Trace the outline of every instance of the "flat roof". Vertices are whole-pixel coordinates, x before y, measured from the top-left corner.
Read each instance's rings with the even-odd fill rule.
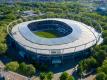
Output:
[[[97,41],[99,36],[98,37],[99,33],[97,33],[95,29],[90,26],[86,25],[83,23],[77,21],[65,19],[53,18],[48,18],[50,19],[46,18],[48,19],[40,19],[43,20],[56,20],[60,21],[59,20],[64,22],[65,23],[69,25],[74,29],[75,29],[74,33],[72,34],[71,32],[72,37],[74,37],[78,36],[78,39],[72,38],[72,40],[71,38],[69,42],[65,44],[63,43],[59,45],[49,45],[45,44],[41,45],[37,43],[35,43],[25,38],[20,31],[22,28],[24,31],[25,32],[29,32],[24,34],[28,35],[27,36],[33,35],[31,32],[30,35],[29,34],[30,31],[26,31],[29,29],[26,28],[28,23],[35,22],[35,21],[39,21],[41,20],[36,20],[25,22],[18,24],[13,27],[11,33],[12,31],[12,36],[14,39],[15,40],[23,47],[26,49],[31,51],[35,53],[47,55],[55,54],[54,52],[53,54],[53,50],[56,51],[58,51],[57,55],[58,54],[63,54],[75,52],[83,50],[88,48],[96,44]],[[44,38],[43,40],[41,37],[40,42],[44,42]],[[57,41],[62,42],[61,40],[57,40]],[[79,35],[79,32],[81,32],[81,35]],[[63,40],[66,41],[67,41],[67,39]],[[72,25],[76,24],[75,25],[75,26]],[[81,29],[80,30],[80,31],[77,30]],[[55,42],[50,42],[53,43]],[[69,37],[68,38],[69,40]]]

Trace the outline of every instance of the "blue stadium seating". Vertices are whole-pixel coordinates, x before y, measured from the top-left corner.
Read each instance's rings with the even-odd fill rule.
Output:
[[[31,31],[40,31],[51,30],[58,34],[62,36],[62,37],[67,35],[71,33],[72,32],[72,28],[68,26],[68,25],[64,23],[59,21],[54,21],[56,20],[52,21],[54,20],[48,20],[46,21],[42,21],[34,22],[29,24],[28,27]]]

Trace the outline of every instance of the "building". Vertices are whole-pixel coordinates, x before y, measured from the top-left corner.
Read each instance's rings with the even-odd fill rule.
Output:
[[[99,33],[93,28],[92,27],[80,22],[72,20],[67,19],[55,18],[46,18],[48,19],[44,19],[29,21],[18,24],[13,27],[9,33],[12,39],[11,42],[12,45],[17,47],[18,49],[19,47],[19,53],[23,58],[32,60],[36,61],[40,63],[45,63],[56,64],[63,63],[68,61],[72,61],[74,62],[90,55],[89,51],[90,47],[94,46],[95,45],[99,42],[101,38],[101,34]],[[39,37],[39,36],[34,34],[33,32],[36,31],[43,31],[46,30],[51,30],[55,32],[60,35],[60,37],[54,38],[47,38]]]
[[[36,12],[35,14],[34,11],[30,10],[28,11],[24,11],[19,13],[24,17],[37,16]]]
[[[103,6],[105,5],[97,7],[96,11],[101,14],[103,15],[107,15],[107,5]]]

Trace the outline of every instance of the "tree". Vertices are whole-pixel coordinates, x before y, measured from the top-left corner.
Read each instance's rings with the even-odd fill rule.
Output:
[[[94,57],[90,57],[86,59],[85,59],[81,61],[80,61],[77,72],[79,76],[83,76],[82,75],[83,72],[87,72],[93,69],[94,68],[96,68],[98,66],[97,63],[96,59]]]
[[[6,19],[15,20],[16,18],[16,16],[14,14],[10,13],[11,14],[7,14],[5,17]]]
[[[35,67],[34,66],[30,64],[31,65],[27,65],[27,75],[30,76],[34,75],[35,73]]]
[[[106,51],[107,53],[107,45],[103,45],[102,44],[101,49]]]
[[[0,54],[4,54],[5,53],[7,49],[7,45],[3,43],[0,42]]]
[[[94,52],[98,52],[100,49],[100,45],[97,45],[93,48]]]
[[[39,74],[41,75],[39,76],[40,78],[40,80],[46,80],[46,73],[43,72]]]
[[[103,37],[107,37],[107,30],[104,30],[102,34]]]
[[[86,59],[85,63],[86,62],[88,68],[86,69],[90,70],[92,68],[96,68],[97,66],[97,62],[95,58],[93,57],[89,57],[91,58]]]
[[[107,80],[107,77],[105,73],[101,72],[96,75],[96,80]]]
[[[69,73],[63,72],[60,77],[60,80],[67,80],[69,75],[67,74]]]
[[[103,61],[103,65],[106,65],[107,63],[107,58]]]
[[[13,62],[7,63],[6,66],[6,70],[8,70],[16,72],[17,71],[19,67],[19,63],[15,61]]]
[[[68,79],[69,80],[75,80],[73,76],[69,76]]]
[[[19,73],[20,73],[27,76],[31,76],[35,74],[35,70],[36,71],[34,66],[30,64],[31,65],[24,64],[26,63],[21,63],[19,69],[18,68]]]
[[[47,75],[47,80],[52,80],[53,76],[53,73],[52,72],[48,72]]]
[[[84,71],[83,61],[80,61],[77,72],[80,77]]]
[[[18,72],[24,75],[26,75],[27,71],[27,68],[25,63],[23,63],[25,62],[21,63],[19,67]]]
[[[103,72],[106,74],[107,74],[107,63],[106,65],[107,61],[106,59],[105,61],[104,61],[102,66],[97,68],[97,71],[98,73]]]
[[[107,37],[104,37],[104,39],[103,44],[107,44]]]
[[[101,64],[106,57],[107,53],[106,55],[106,51],[102,50],[99,50],[99,51],[95,53],[94,57],[97,61],[99,64],[100,66]]]

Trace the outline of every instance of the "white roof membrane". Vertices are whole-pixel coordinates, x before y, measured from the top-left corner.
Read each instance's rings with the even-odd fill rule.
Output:
[[[99,34],[95,29],[90,26],[86,25],[83,23],[76,21],[65,19],[50,18],[48,19],[35,20],[31,21],[25,22],[18,24],[12,28],[12,33],[17,33],[12,35],[12,36],[20,45],[28,50],[29,50],[35,53],[49,55],[51,55],[54,54],[50,52],[53,50],[57,50],[55,51],[59,50],[62,52],[57,54],[64,54],[80,51],[88,48],[96,44],[97,40],[99,36],[97,35]],[[43,20],[56,20],[61,21],[65,23],[70,26],[73,30],[72,33],[64,37],[52,39],[47,39],[39,37],[32,33],[29,29],[27,25],[30,23],[38,21],[42,21]]]

